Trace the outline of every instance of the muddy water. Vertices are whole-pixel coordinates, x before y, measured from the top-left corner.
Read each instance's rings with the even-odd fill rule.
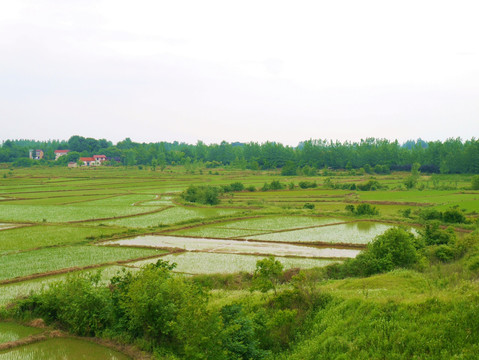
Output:
[[[55,339],[51,339],[40,342],[14,348],[0,352],[0,360],[126,360],[130,358],[125,355],[107,348],[87,341],[65,338],[59,338]]]
[[[23,326],[18,324],[6,322],[0,322],[0,343],[2,343],[14,341],[42,332],[43,330],[31,327]]]
[[[352,244],[366,244],[373,240],[377,235],[381,234],[393,226],[372,222],[354,222],[352,223],[341,224],[322,227],[282,232],[260,235],[252,236],[246,238],[264,241],[304,242],[316,242],[329,243]]]
[[[320,248],[287,244],[283,244],[264,242],[258,242],[196,238],[165,236],[152,236],[141,236],[129,239],[120,240],[104,243],[105,245],[112,244],[127,246],[145,246],[163,248],[180,248],[189,251],[201,251],[221,253],[226,253],[259,254],[281,256],[316,257],[321,258],[354,258],[360,250],[352,249]]]

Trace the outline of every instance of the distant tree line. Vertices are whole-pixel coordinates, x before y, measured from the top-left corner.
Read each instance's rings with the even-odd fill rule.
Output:
[[[464,141],[459,138],[450,138],[443,142],[437,141],[410,140],[403,144],[385,139],[368,138],[359,142],[346,142],[319,140],[309,140],[301,143],[296,147],[286,146],[275,142],[255,143],[229,143],[224,141],[219,144],[206,145],[199,140],[195,145],[176,142],[137,143],[128,138],[115,144],[104,139],[87,138],[75,135],[66,141],[5,140],[0,148],[0,163],[13,163],[23,158],[28,158],[30,149],[42,149],[45,155],[43,163],[54,160],[54,151],[62,149],[72,150],[71,154],[55,164],[63,165],[67,161],[75,161],[81,156],[91,156],[95,154],[103,154],[118,163],[129,166],[142,165],[162,168],[168,165],[182,165],[190,167],[200,164],[208,168],[227,166],[252,170],[283,168],[284,175],[315,175],[319,169],[362,169],[366,172],[386,173],[390,171],[410,171],[414,163],[421,164],[420,172],[430,173],[479,173],[479,141],[474,138]]]

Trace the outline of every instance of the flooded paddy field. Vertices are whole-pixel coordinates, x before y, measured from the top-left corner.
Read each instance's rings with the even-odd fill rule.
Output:
[[[149,235],[129,239],[119,240],[104,243],[104,245],[117,245],[131,247],[148,247],[164,249],[173,248],[178,248],[187,251],[195,251],[219,253],[254,254],[282,256],[289,256],[313,258],[349,258],[354,257],[361,251],[357,249],[331,248],[304,246],[269,242],[228,240],[184,237],[168,236]]]
[[[376,236],[381,234],[393,226],[384,224],[372,222],[350,222],[350,223],[296,230],[270,233],[262,235],[249,236],[245,238],[264,241],[299,242],[326,243],[349,244],[367,244],[373,240]]]
[[[29,336],[32,335],[38,334],[42,332],[42,330],[37,328],[25,326],[11,322],[0,322],[0,344],[8,342],[16,341]]]
[[[173,254],[162,257],[162,260],[173,262],[177,264],[173,272],[195,275],[194,274],[232,273],[241,272],[254,272],[257,261],[263,259],[264,256],[230,254],[219,253],[200,252],[184,252],[186,253]],[[332,260],[289,257],[279,257],[276,259],[283,264],[285,270],[292,268],[300,268],[305,269],[315,267],[319,267],[331,264],[337,261]],[[150,263],[154,263],[156,260],[144,260],[142,261],[129,263],[130,266],[140,267]]]
[[[97,344],[87,341],[70,338],[55,338],[16,347],[11,349],[0,351],[0,360],[87,360],[127,360],[131,358],[119,352]]]

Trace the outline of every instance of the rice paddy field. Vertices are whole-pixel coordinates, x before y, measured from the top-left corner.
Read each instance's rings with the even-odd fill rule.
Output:
[[[0,306],[75,274],[102,270],[102,279],[105,283],[121,269],[134,271],[161,258],[177,264],[174,270],[178,275],[225,274],[254,271],[257,261],[273,254],[286,269],[295,268],[307,269],[323,266],[354,257],[378,235],[395,226],[403,226],[416,232],[422,231],[417,215],[421,209],[428,208],[443,211],[452,207],[460,209],[466,214],[468,224],[455,224],[456,230],[466,233],[479,218],[479,191],[470,190],[470,177],[462,175],[444,177],[442,190],[425,175],[420,178],[421,190],[406,190],[402,184],[408,173],[395,173],[373,177],[384,187],[375,191],[342,190],[325,186],[326,177],[283,177],[277,172],[218,169],[218,175],[187,171],[181,167],[167,168],[163,171],[132,168],[39,168],[26,169],[0,169]],[[66,338],[48,340],[0,351],[0,359],[42,359],[66,356],[58,353],[61,349],[82,355],[82,349],[99,345]],[[179,196],[190,185],[225,185],[239,181],[258,190],[222,194],[219,205],[212,206],[187,203]],[[9,323],[0,323],[0,344],[37,334],[39,329],[28,330]],[[328,177],[328,184],[362,183],[371,180],[371,175],[352,175],[337,173]],[[379,215],[356,216],[345,210],[346,205],[357,205],[363,203],[378,208]],[[97,353],[103,359],[127,359],[121,354],[102,347]],[[261,186],[277,179],[286,186],[284,190],[260,191]],[[300,189],[299,181],[315,181],[319,187],[312,189]],[[329,288],[345,292],[347,287],[331,284]],[[313,208],[305,208],[305,204],[314,204]],[[406,209],[411,215],[404,216]]]

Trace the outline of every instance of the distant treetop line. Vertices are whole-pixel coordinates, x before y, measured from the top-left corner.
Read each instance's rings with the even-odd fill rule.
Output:
[[[459,138],[451,138],[443,142],[437,141],[410,140],[403,144],[385,139],[368,138],[359,142],[346,142],[319,140],[308,140],[301,143],[296,147],[285,146],[277,142],[255,143],[228,143],[224,141],[219,144],[207,145],[200,141],[195,145],[177,142],[137,143],[128,138],[114,145],[111,141],[74,135],[67,141],[5,140],[0,148],[0,163],[11,163],[15,166],[29,166],[36,164],[64,165],[68,162],[77,161],[81,157],[90,157],[96,154],[103,154],[115,164],[131,165],[146,165],[163,167],[167,165],[190,165],[201,163],[208,167],[229,166],[246,169],[267,169],[282,168],[287,171],[299,168],[316,169],[327,168],[344,169],[377,167],[385,171],[394,170],[410,170],[413,163],[421,164],[421,171],[433,173],[479,173],[479,141],[474,138],[464,141]],[[33,149],[43,150],[44,160],[29,160],[29,152]],[[72,150],[55,161],[55,150]]]

